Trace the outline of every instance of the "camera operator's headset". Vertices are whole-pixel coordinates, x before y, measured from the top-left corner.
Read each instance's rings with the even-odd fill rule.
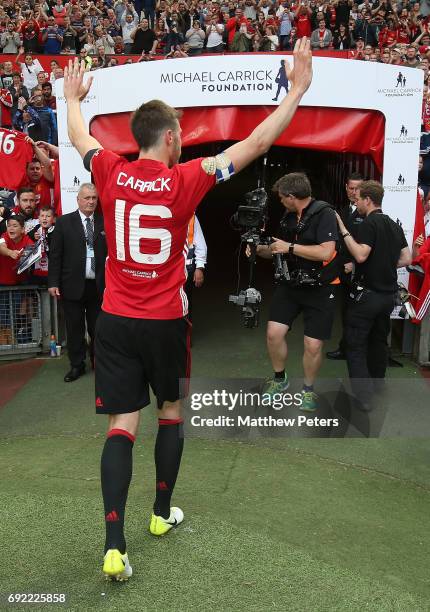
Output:
[[[318,200],[313,200],[306,211],[304,216],[302,216],[296,227],[294,242],[296,241],[300,233],[309,226],[311,219],[326,209],[334,210],[332,206],[327,202]],[[330,284],[335,285],[340,284],[340,280],[339,276],[340,270],[340,262],[338,259],[338,253],[336,249],[331,259],[323,262],[323,268],[320,274],[320,281],[324,284]],[[280,225],[283,225],[282,220]]]

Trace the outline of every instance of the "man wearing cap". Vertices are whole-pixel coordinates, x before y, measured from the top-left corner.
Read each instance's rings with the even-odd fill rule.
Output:
[[[400,49],[396,47],[397,48],[392,49],[391,52],[391,64],[394,65],[403,65],[403,61],[401,51]],[[402,84],[400,81],[400,85]]]

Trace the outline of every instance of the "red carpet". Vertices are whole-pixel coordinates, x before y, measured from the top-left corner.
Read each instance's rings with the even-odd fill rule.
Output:
[[[43,364],[43,360],[30,359],[25,361],[14,362],[9,364],[0,365],[0,408],[2,407],[13,398],[16,394],[37,372]]]

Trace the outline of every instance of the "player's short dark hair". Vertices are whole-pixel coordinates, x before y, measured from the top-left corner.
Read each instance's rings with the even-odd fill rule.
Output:
[[[362,183],[359,188],[360,197],[363,198],[368,197],[373,203],[376,207],[381,207],[384,194],[384,189],[382,185],[377,181],[369,180]]]
[[[364,178],[361,174],[357,172],[354,172],[347,176],[347,183],[352,180],[355,181],[359,180],[363,182]]]
[[[43,89],[44,88],[49,87],[51,90],[52,92],[52,84],[48,81],[42,84],[42,91]]]
[[[306,174],[298,172],[287,174],[280,178],[273,186],[273,190],[281,195],[292,195],[299,199],[304,199],[310,197],[312,194],[312,190],[310,182]]]
[[[10,221],[14,221],[18,222],[21,227],[24,228],[25,224],[25,220],[23,216],[19,214],[14,214],[10,216],[6,223],[7,225],[9,222]]]
[[[35,196],[35,194],[34,190],[30,187],[28,186],[24,186],[18,190],[17,195],[18,201],[23,193],[33,193]]]
[[[152,100],[140,106],[133,114],[131,120],[131,130],[140,150],[146,150],[156,145],[162,133],[169,129],[175,131],[177,130],[177,123],[183,114],[160,100]]]

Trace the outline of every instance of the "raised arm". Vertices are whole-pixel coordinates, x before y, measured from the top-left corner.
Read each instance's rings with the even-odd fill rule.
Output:
[[[79,61],[76,57],[73,63],[71,59],[64,70],[64,94],[67,104],[67,114],[68,132],[71,143],[83,158],[90,150],[102,148],[99,142],[89,134],[89,131],[83,119],[80,106],[81,102],[85,97],[89,91],[94,77],[89,77],[84,85],[85,61],[81,61],[79,65]]]
[[[312,58],[309,40],[305,37],[296,42],[294,53],[294,68],[290,70],[286,59],[285,64],[286,71],[292,84],[290,91],[275,111],[255,128],[251,134],[244,140],[229,147],[225,152],[231,161],[236,173],[245,167],[254,160],[264,154],[286,129],[294,115],[301,99],[309,87],[312,79]]]

